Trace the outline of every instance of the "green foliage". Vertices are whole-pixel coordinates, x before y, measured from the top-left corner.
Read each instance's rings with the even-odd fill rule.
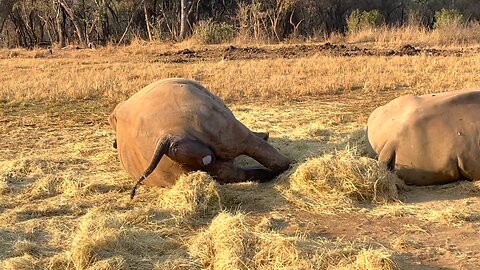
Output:
[[[197,39],[203,43],[208,44],[217,44],[227,42],[231,40],[235,35],[236,30],[234,26],[225,22],[215,22],[211,20],[201,21],[195,26],[193,36]]]
[[[434,28],[437,29],[456,27],[457,27],[461,26],[465,24],[465,20],[464,17],[458,10],[454,9],[440,9],[442,10],[436,12],[435,15],[435,19]]]
[[[354,32],[358,32],[362,30],[374,28],[378,27],[384,24],[385,20],[384,16],[378,10],[364,11],[361,12],[357,9],[352,12],[347,18],[347,28],[350,33]]]

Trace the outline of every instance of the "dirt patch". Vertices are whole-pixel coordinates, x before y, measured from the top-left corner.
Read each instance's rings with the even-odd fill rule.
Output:
[[[440,56],[464,56],[475,52],[464,49],[454,50],[444,50],[429,48],[417,48],[408,44],[398,48],[387,49],[363,48],[349,44],[333,44],[328,42],[323,44],[295,45],[280,46],[260,47],[245,47],[232,45],[224,47],[205,47],[197,50],[189,49],[184,49],[176,51],[170,51],[156,55],[154,62],[182,63],[198,61],[219,60],[243,60],[254,59],[291,58],[300,58],[318,55],[343,56],[413,56],[417,55]]]

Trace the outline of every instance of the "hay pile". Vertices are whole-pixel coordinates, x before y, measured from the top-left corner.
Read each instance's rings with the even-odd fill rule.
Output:
[[[136,222],[132,223],[129,213],[121,214],[117,214],[110,210],[103,208],[94,208],[87,213],[81,220],[79,227],[70,244],[69,250],[60,256],[53,257],[49,263],[49,269],[144,269],[151,269],[153,266],[153,262],[160,260],[161,256],[165,255],[175,250],[180,247],[180,243],[164,234],[161,230],[157,231],[147,230],[142,227],[143,224],[137,221],[142,220],[146,223],[148,222],[148,213],[143,217],[138,218]],[[136,210],[135,214],[140,213]]]
[[[49,261],[49,269],[150,269],[157,268],[164,269],[177,264],[187,264],[188,268],[192,266],[188,260],[182,241],[182,236],[190,234],[190,228],[206,216],[216,214],[221,208],[220,196],[218,190],[218,185],[208,174],[201,172],[195,172],[190,174],[182,176],[174,187],[164,190],[160,189],[152,190],[142,194],[144,202],[136,202],[137,207],[131,208],[129,207],[120,212],[114,207],[124,206],[103,206],[90,209],[81,219],[67,251],[60,256],[56,256]],[[157,196],[153,201],[151,196]]]
[[[0,269],[5,270],[29,270],[40,269],[37,265],[39,261],[32,256],[28,254],[25,254],[25,255],[14,257],[4,260],[0,262]]]
[[[200,218],[212,213],[215,214],[222,209],[222,203],[218,184],[208,173],[198,171],[187,174],[181,176],[173,187],[160,197],[158,199],[158,206],[164,209],[172,212],[177,223],[194,222]]]
[[[33,200],[38,199],[43,199],[55,196],[61,194],[73,197],[79,195],[84,191],[81,188],[83,184],[78,175],[73,172],[66,169],[69,165],[76,166],[83,166],[82,162],[73,159],[53,158],[49,158],[45,156],[34,158],[23,158],[10,162],[0,162],[0,194],[15,193],[23,193],[23,197]]]
[[[381,203],[398,200],[398,194],[397,185],[402,186],[402,181],[393,173],[388,170],[387,167],[375,160],[369,158],[358,156],[353,150],[344,150],[331,154],[327,154],[317,158],[312,158],[301,164],[290,174],[286,174],[279,185],[287,199],[299,206],[304,208],[323,211],[335,208],[335,211],[347,210],[366,202]],[[290,185],[285,188],[284,183]]]
[[[377,249],[370,248],[360,244],[338,241],[330,241],[323,238],[311,239],[300,236],[286,236],[273,231],[264,231],[246,224],[246,216],[240,213],[234,214],[223,212],[214,218],[210,226],[203,232],[192,239],[189,248],[189,252],[193,258],[202,269],[317,269],[336,268],[359,269],[398,269],[389,252],[383,248]]]

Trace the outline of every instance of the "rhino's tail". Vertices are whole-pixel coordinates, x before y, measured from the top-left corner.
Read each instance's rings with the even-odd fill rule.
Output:
[[[155,169],[159,163],[163,155],[167,153],[169,149],[170,145],[168,137],[164,137],[162,140],[158,141],[158,142],[155,148],[155,151],[152,158],[149,166],[148,167],[136,183],[132,189],[130,194],[130,198],[133,199],[135,195],[136,191],[136,190],[142,183]]]

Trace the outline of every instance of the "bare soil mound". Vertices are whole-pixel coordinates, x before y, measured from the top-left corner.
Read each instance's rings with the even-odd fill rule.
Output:
[[[453,50],[447,50],[428,48],[417,48],[408,44],[398,48],[387,49],[363,48],[349,44],[339,44],[325,43],[320,44],[276,46],[256,47],[230,45],[225,47],[204,47],[198,50],[190,49],[185,49],[174,51],[169,51],[156,55],[156,61],[161,62],[168,62],[179,63],[196,61],[219,60],[237,60],[260,59],[283,58],[299,58],[317,55],[344,56],[411,56],[418,55],[441,56],[461,56],[471,53],[470,51],[461,49]]]

